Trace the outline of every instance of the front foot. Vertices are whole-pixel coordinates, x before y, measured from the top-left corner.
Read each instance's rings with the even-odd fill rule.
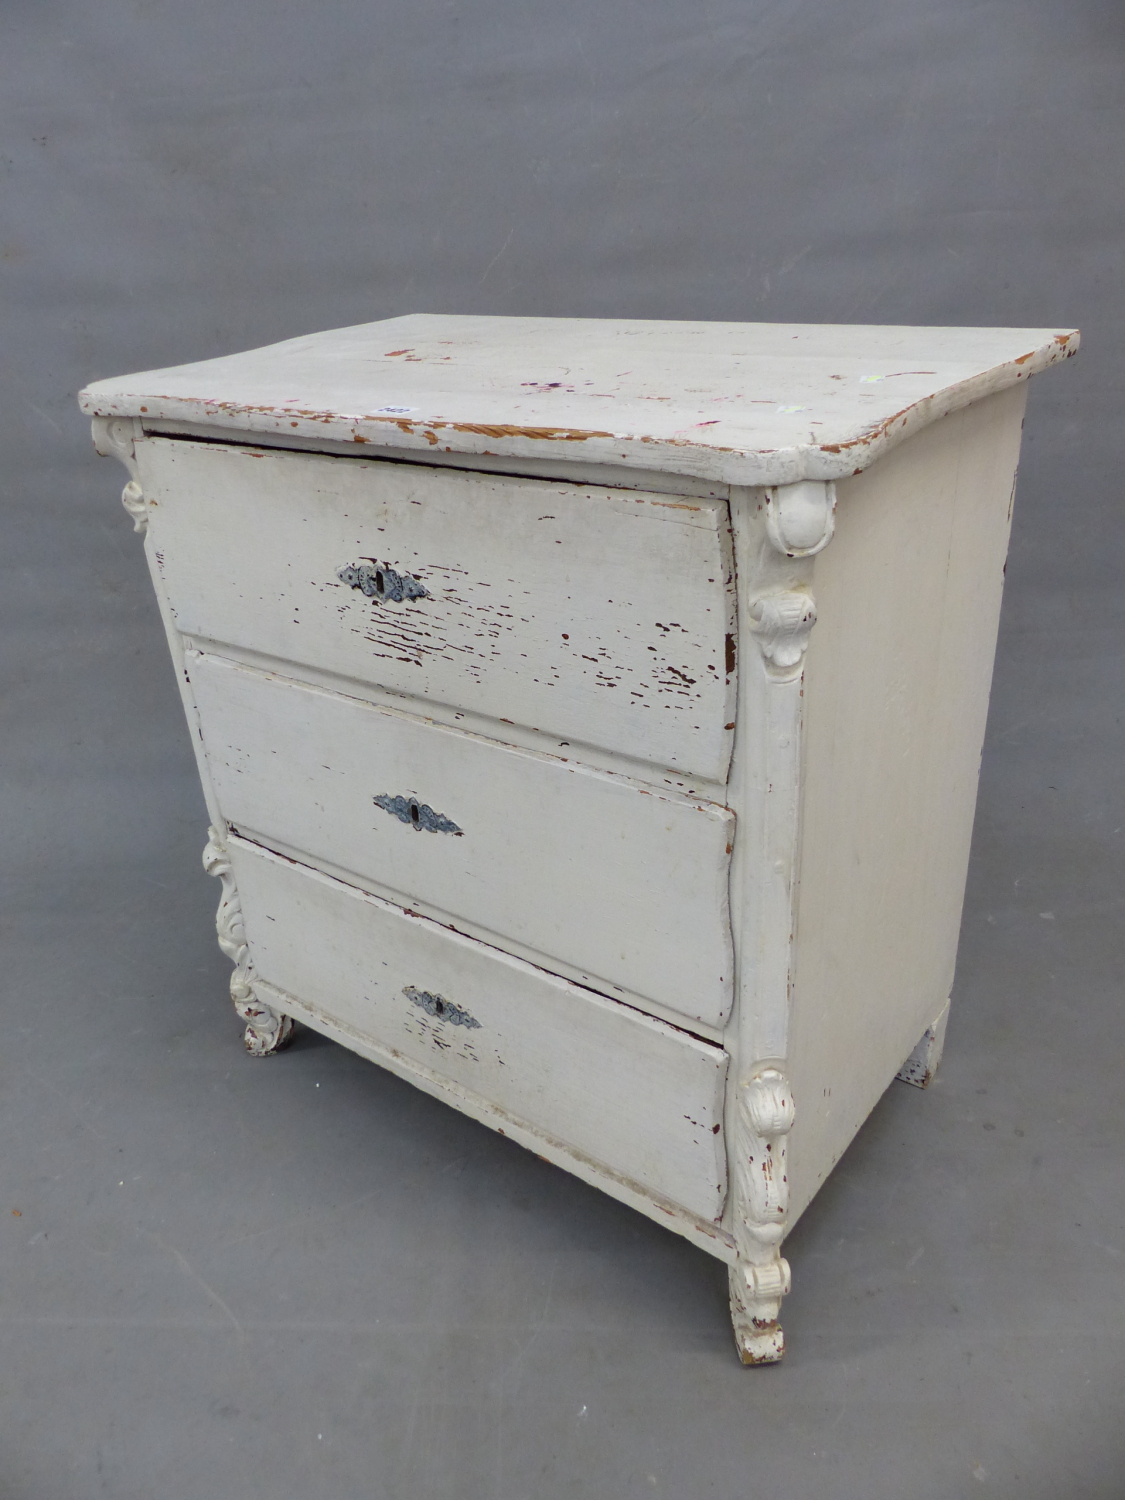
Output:
[[[245,1024],[244,1044],[250,1055],[259,1057],[271,1055],[283,1049],[293,1037],[294,1023],[291,1018],[275,1011],[256,996],[252,987],[252,972],[241,907],[229,855],[219,830],[213,827],[203,857],[205,871],[221,879],[222,892],[216,918],[216,927],[219,945],[235,966],[231,977],[230,992],[236,1013]]]
[[[780,1302],[790,1288],[789,1266],[780,1256],[774,1263],[760,1266],[737,1263],[729,1267],[731,1315],[737,1350],[744,1366],[778,1363],[784,1355],[784,1335],[779,1320]]]
[[[779,1251],[785,1234],[788,1208],[787,1139],[794,1120],[793,1096],[784,1073],[778,1065],[763,1063],[739,1086],[735,1121],[733,1234],[738,1258],[730,1267],[730,1304],[736,1342],[742,1363],[749,1365],[777,1363],[784,1354],[784,1339],[779,1320],[781,1300],[790,1292],[790,1269]]]
[[[896,1076],[899,1080],[924,1089],[931,1083],[938,1069],[942,1055],[950,1004],[948,1000],[937,1019],[926,1031]]]
[[[235,999],[236,1011],[246,1023],[244,1035],[244,1046],[251,1056],[260,1057],[269,1056],[284,1049],[293,1038],[295,1023],[291,1017],[278,1013],[252,996],[241,1004]]]

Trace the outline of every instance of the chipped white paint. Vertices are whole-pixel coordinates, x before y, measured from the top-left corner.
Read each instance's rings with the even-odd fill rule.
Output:
[[[788,1186],[786,1167],[786,1139],[794,1121],[794,1103],[788,1081],[779,1068],[766,1066],[755,1071],[734,1089],[737,1132],[732,1147],[736,1188],[732,1225],[738,1256],[729,1273],[732,1320],[740,1357],[745,1364],[773,1363],[782,1358],[784,1339],[779,1319],[781,1301],[791,1287],[790,1269],[779,1250],[787,1226]]]
[[[101,383],[81,395],[100,447],[130,469],[123,502],[144,537],[214,827],[205,862],[224,882],[218,928],[252,1049],[270,1051],[297,1017],[669,1226],[729,1264],[732,1317],[741,1358],[759,1364],[781,1357],[780,1301],[790,1287],[782,1241],[891,1079],[926,1084],[940,1060],[956,949],[1027,375],[1077,350],[1077,334],[1036,330],[835,329],[425,317],[343,330],[224,360]],[[363,460],[285,448],[360,449]]]
[[[197,422],[217,431],[285,436],[295,448],[311,437],[396,449],[435,460],[447,453],[603,463],[761,486],[838,479],[858,471],[916,430],[1077,351],[1073,330],[979,329],[663,322],[414,315],[302,337],[258,351],[95,383],[79,395],[88,414],[138,416],[145,422]],[[411,406],[410,414],[387,413],[387,406]]]
[[[178,628],[187,636],[265,652],[281,661],[323,668],[394,692],[525,724],[577,744],[584,742],[722,782],[729,763],[735,684],[727,659],[735,607],[725,503],[709,498],[686,499],[323,456],[295,455],[150,439],[136,445],[157,559]],[[424,597],[381,600],[339,578],[341,569],[373,564],[425,587]]]
[[[726,1195],[726,1152],[720,1129],[728,1058],[724,1050],[329,877],[300,868],[235,836],[228,845],[254,951],[254,975],[334,1018],[388,1052],[429,1069],[625,1177],[638,1187],[657,1191],[695,1217],[718,1222]],[[438,997],[478,1023],[471,1028],[417,1005],[414,993]],[[296,999],[286,1005],[292,1014],[304,1014]]]
[[[544,755],[534,754],[191,651],[185,667],[197,701],[213,786],[228,823],[266,843],[292,847],[311,863],[348,872],[358,884],[471,930],[488,941],[513,940],[542,963],[565,964],[580,981],[643,1005],[652,999],[685,1019],[721,1028],[729,1012],[734,986],[728,906],[729,851],[735,835],[730,810]],[[412,796],[459,829],[457,835],[419,831],[376,802]]]
[[[779,1252],[788,1227],[787,1138],[799,1108],[787,1062],[797,911],[804,698],[802,666],[816,617],[812,560],[832,522],[831,505],[821,511],[816,525],[787,534],[785,540],[808,541],[808,547],[779,545],[776,496],[759,490],[738,490],[730,497],[739,585],[740,639],[758,641],[759,651],[742,650],[735,754],[731,772],[731,804],[738,810],[739,830],[732,873],[732,904],[736,965],[736,1006],[727,1044],[736,1062],[725,1115],[735,1192],[727,1212],[738,1253],[730,1271],[730,1299],[736,1343],[743,1363],[771,1363],[781,1358],[785,1346],[778,1311],[790,1284],[789,1266]]]

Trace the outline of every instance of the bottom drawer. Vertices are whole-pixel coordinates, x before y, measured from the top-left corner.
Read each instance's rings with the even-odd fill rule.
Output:
[[[228,846],[241,903],[255,977],[291,994],[370,1041],[426,1068],[703,1220],[719,1220],[726,1193],[725,1147],[720,1132],[728,1055],[722,1049],[359,890],[231,836]]]

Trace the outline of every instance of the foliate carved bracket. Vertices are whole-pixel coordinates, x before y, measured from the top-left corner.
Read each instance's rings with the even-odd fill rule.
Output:
[[[734,1235],[738,1258],[730,1268],[730,1302],[736,1341],[743,1364],[777,1363],[784,1353],[784,1337],[779,1321],[781,1299],[790,1291],[790,1268],[780,1252],[788,1210],[788,1187],[786,1169],[786,1142],[794,1120],[792,1095],[785,1074],[775,1067],[765,1066],[739,1085],[736,1112]]]
[[[122,504],[133,519],[135,532],[143,533],[148,527],[148,507],[140,484],[132,479],[125,486],[122,492]]]
[[[791,680],[799,676],[812,628],[816,620],[815,600],[806,589],[789,589],[759,595],[749,606],[750,626],[757,640],[770,675],[782,681]]]
[[[279,1014],[256,997],[253,989],[251,967],[240,902],[228,853],[218,831],[212,826],[203,855],[204,871],[221,879],[222,891],[216,917],[216,929],[220,947],[235,966],[230,985],[231,996],[236,1012],[246,1025],[244,1040],[247,1051],[254,1056],[266,1056],[283,1048],[292,1037],[294,1024],[290,1017]]]
[[[814,556],[826,547],[834,533],[836,497],[835,485],[831,482],[802,481],[792,484],[770,488],[766,490],[765,517],[768,537],[775,550],[790,558],[801,558]]]
[[[149,511],[139,479],[139,471],[135,455],[135,442],[141,434],[140,425],[136,419],[95,417],[91,420],[95,449],[100,455],[117,458],[129,470],[130,478],[122,493],[122,504],[133,519],[135,532],[144,532],[147,528]]]

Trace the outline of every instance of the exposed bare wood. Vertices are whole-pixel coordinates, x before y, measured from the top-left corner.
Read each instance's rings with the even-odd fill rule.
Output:
[[[299,338],[258,351],[98,382],[79,395],[82,409],[90,414],[203,424],[220,434],[266,433],[428,453],[437,462],[444,453],[602,463],[622,469],[658,469],[739,485],[783,485],[807,479],[829,482],[862,470],[916,430],[1077,352],[1075,330],[975,329],[660,322],[413,315]]]
[[[736,685],[724,662],[735,610],[725,502],[712,499],[655,495],[427,468],[152,439],[137,443],[138,462],[149,503],[153,550],[178,627],[184,634],[268,653],[281,661],[323,668],[409,697],[517,721],[580,747],[586,743],[722,783],[729,761]]]

